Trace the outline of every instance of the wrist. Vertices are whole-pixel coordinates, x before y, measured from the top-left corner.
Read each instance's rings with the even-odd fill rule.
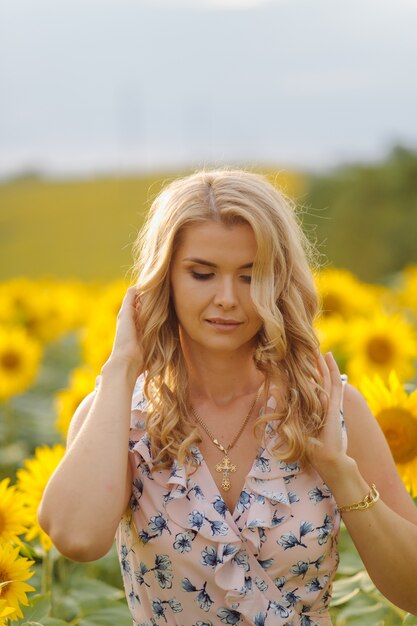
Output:
[[[111,355],[107,361],[106,361],[101,370],[101,375],[103,379],[110,378],[118,378],[124,381],[133,388],[140,373],[136,364],[130,359],[121,356]]]
[[[370,487],[361,474],[354,458],[344,455],[343,457],[329,461],[326,466],[319,474],[335,498],[338,505],[343,507],[348,504],[361,500],[369,491]]]
[[[352,483],[356,477],[360,476],[359,470],[355,459],[345,454],[337,458],[327,460],[326,463],[321,466],[321,468],[317,468],[318,472],[330,489],[332,490],[332,485],[337,484]]]

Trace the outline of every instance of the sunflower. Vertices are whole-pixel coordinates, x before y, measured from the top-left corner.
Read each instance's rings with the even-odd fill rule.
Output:
[[[95,303],[99,292],[99,288],[96,284],[90,283],[83,283],[79,281],[71,280],[66,281],[61,281],[56,287],[56,291],[58,296],[64,304],[68,320],[67,322],[68,330],[71,330],[83,327],[89,318],[91,310]]]
[[[343,317],[339,315],[333,315],[331,316],[320,316],[315,322],[315,327],[320,343],[322,353],[326,353],[328,351],[332,351],[337,358],[338,362],[343,354],[343,345],[348,328],[347,324]]]
[[[99,371],[110,355],[113,343],[116,326],[116,318],[126,291],[129,285],[126,281],[119,280],[111,283],[104,290],[97,299],[95,305],[91,310],[88,322],[84,330],[82,340],[82,345],[84,361]]]
[[[36,296],[35,283],[27,278],[16,278],[0,283],[0,300],[2,305],[0,308],[0,321],[15,325],[26,326],[27,312],[30,308],[30,304]]]
[[[116,315],[112,312],[104,310],[97,310],[95,317],[91,319],[83,331],[81,342],[84,362],[98,372],[109,357],[112,349],[116,327]]]
[[[44,491],[47,483],[53,472],[64,455],[65,449],[61,444],[57,444],[52,447],[44,446],[40,447],[35,450],[35,457],[24,461],[24,468],[17,470],[17,486],[20,493],[24,496],[30,519],[29,529],[25,537],[27,541],[31,541],[38,536],[44,549],[49,550],[52,546],[52,542],[48,535],[41,528],[37,520],[37,511]]]
[[[76,409],[85,396],[86,396],[94,389],[96,377],[94,370],[90,366],[85,366],[74,369],[71,374],[69,387],[58,392],[55,397],[55,403],[57,415],[56,426],[64,439],[66,438],[69,425],[72,417]]]
[[[116,319],[117,313],[119,312],[122,301],[129,286],[128,282],[122,279],[113,281],[102,286],[101,289],[97,289],[94,295],[95,297],[94,303],[91,307],[88,318],[88,323],[93,323],[96,316],[100,311]]]
[[[388,314],[380,310],[368,319],[360,318],[353,319],[349,323],[349,332],[346,338],[345,347],[347,355],[346,370],[353,383],[360,382],[363,375],[372,375],[376,373],[386,380],[391,370],[395,370],[402,380],[406,380],[412,376],[414,372],[413,360],[417,358],[417,340],[415,328],[400,313]]]
[[[75,282],[59,282],[43,280],[38,282],[36,294],[27,313],[27,325],[30,332],[44,342],[53,341],[85,322],[88,308],[84,303],[85,295]]]
[[[417,265],[406,267],[400,275],[400,284],[396,294],[401,305],[409,309],[417,316]]]
[[[0,315],[0,319],[3,323],[18,325],[25,328],[29,334],[42,342],[53,341],[69,331],[81,326],[85,322],[93,295],[94,289],[77,281],[59,281],[49,280],[31,281],[25,278],[18,278],[0,284],[0,300],[2,304]]]
[[[29,336],[27,332],[23,329],[18,327],[0,327],[0,400],[8,398],[18,393],[25,391],[33,382],[38,372],[41,356],[41,346],[36,340]]]
[[[380,376],[376,375],[372,378],[364,377],[360,386],[361,390],[384,433],[403,481],[412,496],[417,496],[417,389],[408,394],[393,370],[388,377],[388,382],[384,383]]]
[[[350,271],[330,267],[322,270],[315,275],[315,281],[321,305],[321,313],[322,317],[329,317],[336,315],[341,317],[347,320],[354,316],[361,315],[367,316],[379,302],[384,292],[384,288],[360,282]]]
[[[12,619],[13,615],[17,614],[16,613],[16,611],[13,607],[8,606],[6,601],[0,599],[0,626],[4,626],[6,623],[5,619]]]
[[[34,562],[19,556],[19,548],[8,544],[0,545],[0,578],[1,600],[6,603],[3,610],[13,609],[13,613],[8,616],[11,619],[24,618],[20,608],[20,604],[28,606],[27,592],[36,590],[24,581],[29,579],[33,574],[29,569]]]
[[[24,504],[24,499],[14,486],[9,486],[10,478],[0,481],[0,543],[20,543],[18,536],[27,531],[28,518],[28,514]]]

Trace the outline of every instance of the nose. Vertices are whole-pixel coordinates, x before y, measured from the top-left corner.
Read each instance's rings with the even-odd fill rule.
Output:
[[[237,305],[237,298],[236,287],[232,278],[226,277],[219,281],[218,287],[215,294],[214,301],[215,305],[221,307],[225,310],[233,308]]]

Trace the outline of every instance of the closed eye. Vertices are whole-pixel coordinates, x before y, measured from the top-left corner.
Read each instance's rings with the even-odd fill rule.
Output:
[[[199,280],[207,280],[211,278],[214,274],[212,272],[210,273],[201,273],[193,271],[191,271],[191,274],[194,279]]]
[[[253,278],[249,275],[243,275],[240,277],[242,280],[242,281],[248,284],[250,284],[252,279]]]

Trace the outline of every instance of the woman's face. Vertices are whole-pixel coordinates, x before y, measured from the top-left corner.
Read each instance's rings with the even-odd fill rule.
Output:
[[[257,249],[257,245],[252,228],[247,224],[227,226],[217,222],[206,222],[187,227],[184,231],[178,247],[172,261],[170,277],[172,298],[179,323],[182,341],[187,343],[190,349],[201,349],[218,352],[229,352],[243,349],[253,351],[256,335],[262,325],[262,320],[258,314],[251,299],[250,286],[253,264]]]

